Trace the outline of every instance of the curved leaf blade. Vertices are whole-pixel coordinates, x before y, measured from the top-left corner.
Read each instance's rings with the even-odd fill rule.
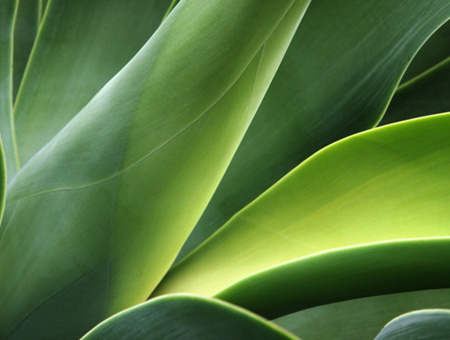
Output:
[[[441,289],[439,290],[429,290],[377,296],[357,299],[316,307],[290,314],[274,320],[277,324],[302,338],[312,340],[321,340],[330,338],[334,340],[351,340],[374,339],[384,325],[396,316],[413,310],[435,308],[450,308],[450,289]]]
[[[15,98],[21,82],[37,33],[40,19],[40,0],[20,0],[19,3],[14,26],[14,39],[13,84],[13,98]]]
[[[139,0],[123,1],[119,0],[81,1],[51,0],[42,23],[14,109],[19,157],[22,166],[64,127],[94,96],[140,49],[158,27],[171,0]]]
[[[16,14],[18,1],[15,0],[2,1],[0,9],[0,73],[1,77],[0,82],[0,133],[2,140],[4,153],[6,160],[8,178],[17,171],[16,149],[15,144],[13,115],[12,110],[12,93],[13,77],[12,73],[13,53],[13,34],[14,18]]]
[[[448,339],[450,332],[450,310],[436,309],[432,310],[424,310],[411,312],[401,316],[393,320],[385,326],[383,330],[378,334],[375,340],[422,340],[426,339],[433,340],[443,340]]]
[[[419,77],[401,86],[396,93],[388,107],[387,111],[380,124],[383,125],[403,120],[410,119],[430,114],[445,112],[450,110],[450,77],[450,56],[447,59]]]
[[[302,258],[273,267],[244,278],[214,296],[252,311],[269,319],[275,318],[304,309],[335,302],[370,296],[428,289],[447,288],[450,278],[450,262],[447,255],[450,244],[450,238],[441,238],[386,242],[339,249],[325,252]]]
[[[257,114],[207,209],[185,245],[178,258],[182,258],[208,238],[235,214],[297,165],[322,147],[354,133],[373,127],[381,118],[408,64],[425,40],[444,22],[450,17],[450,2],[444,0],[420,2],[412,0],[398,2],[389,0],[314,0],[308,10],[304,19]]]
[[[210,199],[262,98],[273,75],[306,8],[308,1],[284,0],[280,2],[253,0],[235,2],[185,1],[178,5],[144,47],[57,136],[23,167],[8,187],[8,207],[0,246],[0,290],[7,293],[0,297],[0,336],[30,337],[30,331],[45,338],[55,325],[53,316],[63,312],[70,315],[64,338],[75,338],[109,315],[145,300],[167,270]],[[103,293],[95,301],[77,293],[84,284]],[[87,308],[96,316],[88,320],[78,311]],[[67,299],[77,302],[67,307]]]
[[[325,148],[304,162],[235,216],[221,229],[192,254],[172,268],[156,290],[155,295],[173,292],[193,292],[205,295],[214,294],[243,277],[277,264],[322,251],[354,245],[397,239],[448,236],[450,215],[448,203],[450,199],[450,156],[450,113],[385,126],[349,137]]]
[[[151,300],[145,303],[120,313],[103,322],[83,337],[82,340],[118,339],[140,339],[144,340],[175,339],[183,340],[200,339],[262,339],[267,340],[298,339],[256,315],[248,312],[240,308],[218,300],[192,295],[172,295]]]

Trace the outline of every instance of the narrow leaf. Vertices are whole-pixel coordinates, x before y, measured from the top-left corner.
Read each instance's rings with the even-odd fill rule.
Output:
[[[14,26],[14,46],[13,77],[13,97],[16,97],[30,54],[38,30],[40,11],[40,0],[20,0]]]
[[[13,77],[12,73],[13,51],[13,33],[14,19],[17,9],[18,0],[6,0],[1,2],[0,11],[0,97],[0,133],[3,145],[4,152],[6,160],[8,177],[11,177],[17,170],[17,165],[15,145],[14,134],[14,128],[12,108],[12,93]]]

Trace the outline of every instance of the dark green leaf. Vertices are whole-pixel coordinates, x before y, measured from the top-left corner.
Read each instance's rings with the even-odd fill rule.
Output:
[[[87,334],[82,340],[103,340],[124,339],[157,340],[166,339],[189,340],[197,339],[226,340],[269,340],[298,339],[260,317],[235,306],[216,300],[193,295],[172,295],[155,299],[120,313],[103,322]]]
[[[377,336],[374,340],[448,340],[450,337],[450,310],[436,309],[432,310],[424,310],[411,312],[401,316],[393,320],[385,326],[385,327]]]

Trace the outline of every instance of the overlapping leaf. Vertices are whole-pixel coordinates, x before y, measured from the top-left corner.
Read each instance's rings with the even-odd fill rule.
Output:
[[[271,1],[251,0],[230,2],[201,0],[181,2],[142,49],[89,103],[69,124],[23,167],[8,187],[8,207],[2,227],[3,231],[0,247],[0,323],[1,337],[47,339],[56,329],[64,329],[64,339],[75,338],[109,315],[144,300],[168,269],[182,244],[205,208],[255,112],[309,2],[295,0]],[[50,2],[46,15],[48,19],[55,2]],[[25,92],[21,90],[18,101]]]
[[[361,244],[397,239],[449,236],[450,208],[448,204],[450,197],[450,114],[446,113],[386,126],[355,135],[328,146],[304,162],[261,196],[233,217],[227,224],[192,254],[172,268],[154,294],[174,292],[193,292],[207,295],[216,293],[243,277],[277,264],[326,250]]]
[[[437,288],[447,288],[450,280],[450,262],[447,255],[450,244],[450,238],[440,238],[438,239],[427,239],[385,242],[330,251],[288,262],[249,276],[218,293],[216,297],[243,307],[267,318],[272,319],[300,310],[325,304],[369,296]]]
[[[144,340],[177,339],[181,340],[204,339],[227,340],[231,339],[266,340],[299,339],[259,317],[233,305],[216,300],[192,295],[172,295],[153,300],[120,313],[103,322],[87,334],[82,340],[127,339],[133,340],[137,339]]]
[[[330,143],[354,133],[374,126],[381,118],[407,66],[417,51],[433,32],[450,17],[450,2],[446,0],[429,1],[353,0],[314,0],[311,4],[266,97],[216,193],[179,257],[183,257],[225,223],[237,212],[311,154]],[[426,110],[421,114],[437,113]]]
[[[438,309],[433,310],[424,310],[408,313],[397,318],[388,323],[382,331],[377,336],[374,340],[422,340],[426,339],[433,340],[444,340],[449,338],[450,334],[450,310]]]
[[[23,165],[81,110],[87,103],[139,50],[158,27],[170,3],[170,0],[132,0],[128,1],[116,0],[104,0],[96,1],[80,0],[74,1],[54,0],[50,2],[49,9],[38,35],[32,58],[19,93],[15,107],[15,116],[20,163]]]
[[[332,339],[337,340],[371,340],[375,338],[383,326],[398,315],[419,309],[450,308],[450,289],[442,289],[438,290],[428,290],[386,295],[357,299],[325,305],[290,314],[273,321],[303,339],[314,340]]]

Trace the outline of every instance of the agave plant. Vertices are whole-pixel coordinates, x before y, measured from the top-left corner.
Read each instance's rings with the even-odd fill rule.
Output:
[[[367,0],[183,0],[179,1],[159,0],[0,0],[0,131],[3,145],[0,200],[3,216],[0,231],[0,339],[367,339],[404,339],[445,337],[449,331],[450,285],[449,231],[450,211],[450,112],[450,25],[450,1],[444,0],[415,1]]]

